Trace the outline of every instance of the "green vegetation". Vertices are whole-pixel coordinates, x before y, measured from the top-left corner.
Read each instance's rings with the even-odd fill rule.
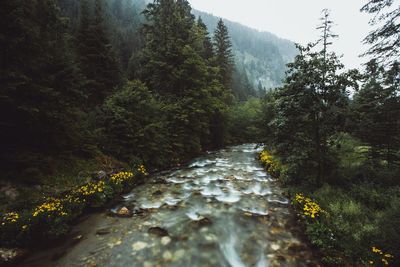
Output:
[[[48,197],[40,199],[18,211],[12,211],[2,214],[0,220],[0,240],[2,245],[11,246],[24,246],[28,245],[39,240],[50,240],[61,236],[67,233],[70,225],[85,209],[101,207],[106,203],[125,190],[130,188],[134,185],[140,183],[148,173],[142,164],[133,172],[120,172],[112,174],[97,181],[92,181],[88,183],[77,187],[56,197]]]
[[[337,56],[328,50],[332,38],[336,37],[331,31],[332,22],[329,18],[329,13],[324,10],[321,27],[321,39],[305,47],[299,46],[300,53],[289,66],[284,86],[267,94],[264,103],[264,120],[265,134],[263,140],[267,150],[260,154],[260,159],[272,176],[277,177],[293,199],[293,204],[304,224],[306,233],[311,243],[320,249],[323,255],[324,264],[330,266],[357,265],[380,266],[397,266],[400,262],[399,233],[396,229],[400,222],[400,186],[398,178],[400,174],[400,85],[399,81],[400,69],[395,54],[399,46],[393,47],[393,57],[387,59],[389,63],[380,65],[382,49],[374,50],[377,56],[366,65],[365,72],[361,74],[356,70],[343,71],[343,66]],[[377,12],[382,9],[371,9],[372,5],[390,5],[391,1],[372,1],[367,5],[369,11]],[[380,37],[374,36],[375,40],[380,41]],[[353,96],[349,98],[350,92],[354,92]]]

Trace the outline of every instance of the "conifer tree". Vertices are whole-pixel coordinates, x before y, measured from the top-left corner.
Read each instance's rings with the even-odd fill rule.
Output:
[[[232,85],[232,78],[234,59],[233,61],[232,46],[227,28],[222,19],[220,19],[214,33],[214,43],[216,58],[216,65],[220,68],[221,82],[227,90],[230,90]]]
[[[58,153],[59,150],[75,149],[78,144],[75,127],[79,122],[76,116],[78,106],[81,102],[77,77],[73,61],[66,43],[67,28],[54,0],[34,1],[14,1],[8,0],[1,3],[1,18],[8,22],[1,24],[2,29],[0,37],[1,48],[1,84],[0,101],[1,113],[0,117],[2,150],[0,154],[8,156],[3,160],[13,167],[17,156],[20,163],[21,172],[18,174],[23,175],[24,164],[38,158],[40,154]]]
[[[95,0],[94,15],[92,18],[87,0],[81,0],[81,13],[80,24],[77,38],[77,51],[81,70],[87,81],[85,88],[88,99],[88,106],[95,106],[101,104],[107,96],[111,94],[115,87],[119,85],[121,81],[121,75],[118,64],[107,35],[106,26],[104,21],[103,0]]]
[[[400,43],[399,39],[400,31],[400,9],[397,1],[390,0],[370,0],[362,7],[361,11],[374,14],[374,18],[370,20],[370,25],[377,27],[364,39],[364,43],[372,45],[369,49],[366,54],[375,56],[378,62],[389,66],[399,60],[400,56]]]
[[[277,149],[284,160],[290,167],[291,177],[306,177],[318,187],[329,178],[330,171],[333,167],[335,160],[329,149],[329,139],[344,127],[344,113],[348,104],[347,88],[358,86],[354,81],[355,71],[341,72],[344,67],[334,52],[328,52],[327,49],[330,43],[329,38],[335,36],[329,32],[329,16],[324,12],[322,31],[322,49],[315,52],[317,43],[310,44],[306,47],[298,46],[300,53],[292,64],[288,64],[289,69],[284,88],[277,91],[276,116],[271,126],[275,128]]]
[[[370,157],[377,166],[384,160],[390,165],[400,160],[396,152],[400,149],[400,99],[399,95],[400,89],[400,82],[398,78],[400,74],[400,69],[398,64],[394,64],[390,70],[386,72],[383,67],[378,64],[377,60],[371,60],[367,65],[363,87],[356,93],[352,107],[352,114],[354,119],[352,122],[354,135],[371,146]]]
[[[213,59],[214,55],[212,40],[209,34],[208,30],[206,26],[202,20],[201,17],[199,17],[197,23],[198,27],[202,30],[204,36],[203,45],[203,51],[202,56],[204,59],[209,60]]]

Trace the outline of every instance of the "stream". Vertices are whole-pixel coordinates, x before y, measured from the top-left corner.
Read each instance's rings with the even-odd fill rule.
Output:
[[[123,195],[115,210],[123,206],[138,212],[130,218],[111,217],[108,212],[99,212],[88,216],[75,226],[67,241],[48,250],[37,253],[25,261],[21,266],[113,266],[124,267],[129,266],[158,267],[171,266],[194,267],[244,267],[287,266],[320,266],[317,259],[310,248],[300,239],[301,231],[298,227],[288,199],[283,196],[278,184],[264,171],[257,159],[257,154],[260,150],[253,143],[228,148],[207,154],[178,169],[153,175],[146,184],[137,187],[128,194]]]

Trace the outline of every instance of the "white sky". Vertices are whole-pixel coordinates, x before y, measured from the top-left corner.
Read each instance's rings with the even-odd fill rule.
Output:
[[[327,8],[331,10],[331,17],[336,25],[332,31],[340,36],[334,42],[333,50],[343,57],[342,61],[347,68],[355,68],[367,60],[358,57],[368,48],[361,43],[363,39],[368,33],[372,29],[368,23],[371,15],[359,11],[363,4],[367,2],[366,0],[189,0],[193,8],[213,14],[245,25],[263,31],[267,31],[275,34],[280,37],[288,39],[298,43],[305,44],[317,40],[319,33],[315,28],[319,23],[322,9]]]

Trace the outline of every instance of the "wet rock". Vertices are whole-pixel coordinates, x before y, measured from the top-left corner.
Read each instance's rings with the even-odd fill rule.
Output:
[[[118,209],[115,214],[116,215],[120,217],[130,217],[132,216],[132,212],[126,207],[121,207],[123,208]]]
[[[276,251],[280,249],[280,245],[278,244],[272,244],[271,247],[272,250]]]
[[[132,245],[132,249],[135,251],[143,250],[143,249],[147,247],[148,244],[144,242],[140,241],[137,242]]]
[[[71,244],[72,246],[77,244],[82,241],[84,236],[82,235],[75,235],[77,236],[73,237]]]
[[[175,252],[173,256],[173,260],[176,261],[177,261],[184,257],[184,256],[186,252],[184,249],[182,249],[175,251]]]
[[[165,177],[158,177],[153,180],[153,184],[168,184],[168,182]]]
[[[173,256],[171,252],[169,251],[165,251],[162,256],[164,260],[168,261],[172,260]]]
[[[4,264],[14,264],[21,260],[26,256],[28,252],[25,250],[16,248],[12,249],[4,248],[0,248],[0,266]]]
[[[218,239],[215,235],[211,234],[210,235],[206,235],[205,238],[207,241],[212,242],[216,242]]]
[[[281,233],[285,230],[283,228],[277,227],[271,227],[269,231],[271,233],[269,234],[276,235]]]
[[[106,235],[110,233],[111,233],[111,228],[107,227],[103,228],[101,228],[96,231],[96,234],[99,235]]]
[[[165,237],[162,237],[161,242],[161,244],[165,246],[169,244],[171,242],[171,238],[167,236],[163,236]]]
[[[151,227],[148,229],[148,233],[154,235],[161,237],[168,236],[169,236],[169,234],[167,230],[163,228],[159,227]]]

